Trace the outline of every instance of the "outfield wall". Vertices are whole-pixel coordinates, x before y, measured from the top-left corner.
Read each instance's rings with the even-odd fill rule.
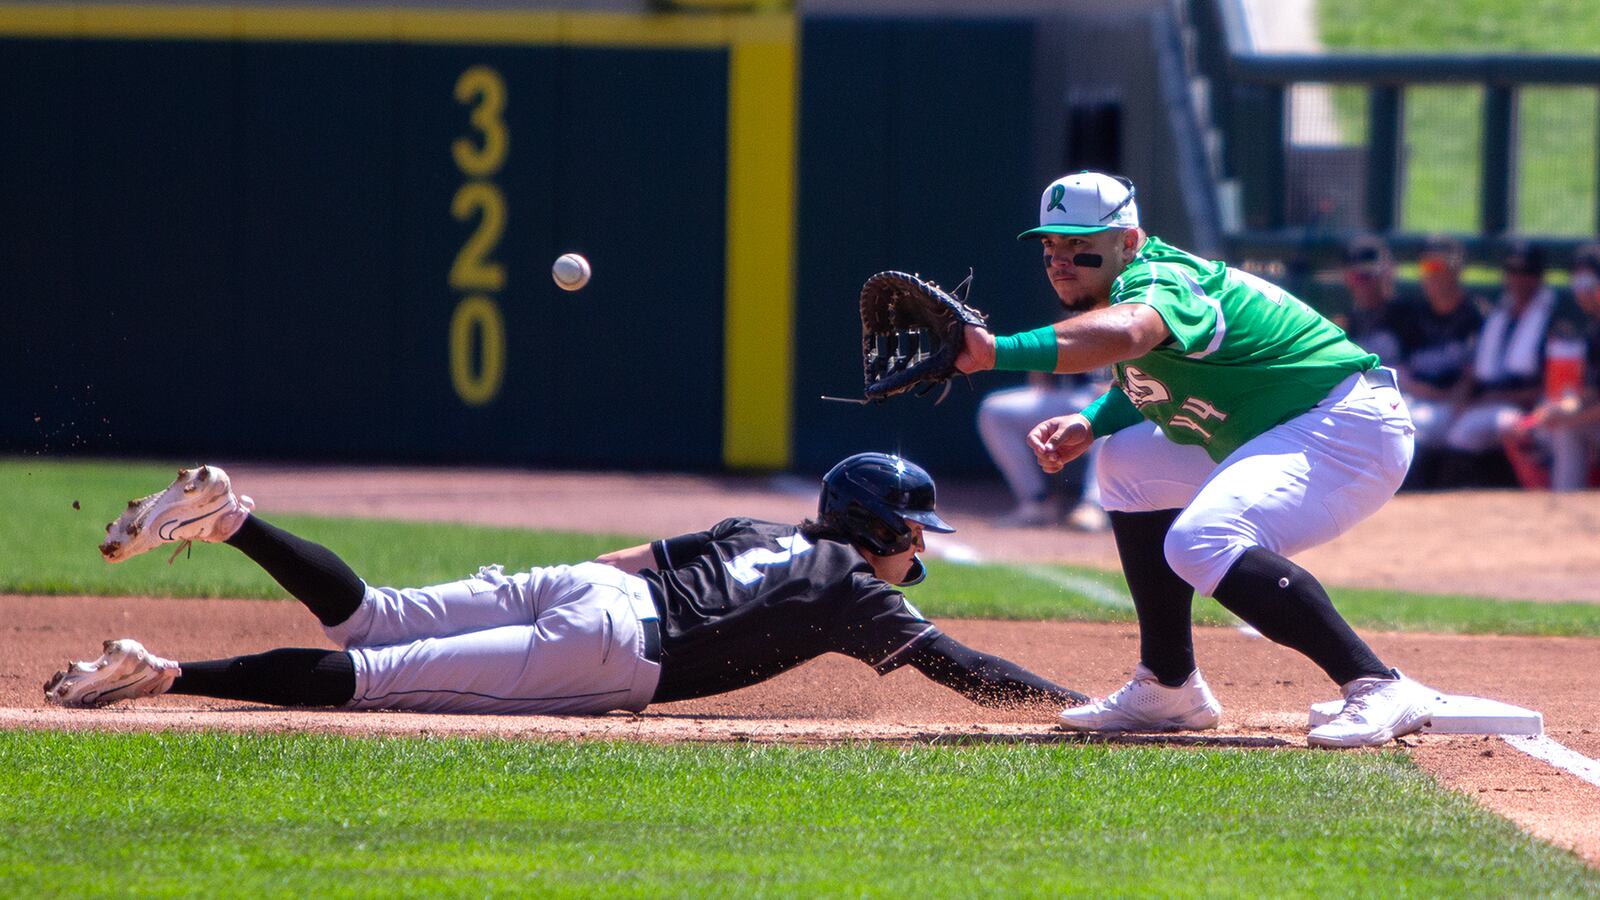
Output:
[[[1035,248],[1010,240],[1031,216],[1050,153],[1041,153],[1038,78],[1039,31],[1033,20],[862,19],[397,9],[0,5],[0,214],[10,226],[0,252],[0,283],[8,313],[0,369],[11,401],[0,424],[0,449],[37,452],[705,469],[816,469],[861,447],[899,449],[943,471],[988,471],[972,422],[978,393],[961,387],[938,411],[910,401],[867,410],[817,400],[860,391],[855,291],[877,268],[904,267],[953,283],[977,268],[976,297],[1005,328],[1035,324],[1051,314]],[[597,273],[584,292],[565,295],[550,282],[548,264],[563,251],[585,252]]]

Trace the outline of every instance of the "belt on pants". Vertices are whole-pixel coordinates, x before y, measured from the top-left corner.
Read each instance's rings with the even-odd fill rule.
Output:
[[[660,623],[660,606],[656,599],[653,586],[643,579],[633,576],[630,580],[627,591],[632,609],[639,620],[643,641],[642,659],[660,665],[662,654],[662,635]]]
[[[1397,376],[1394,370],[1386,367],[1379,367],[1372,369],[1366,370],[1361,373],[1361,378],[1369,387],[1384,387],[1398,390]]]
[[[662,640],[659,619],[640,619],[643,636],[643,657],[646,661],[661,664]]]

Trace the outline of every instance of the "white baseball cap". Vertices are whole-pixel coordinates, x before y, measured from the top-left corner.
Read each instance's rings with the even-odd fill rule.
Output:
[[[1040,201],[1040,225],[1020,234],[1017,239],[1024,240],[1044,234],[1091,234],[1114,228],[1132,228],[1140,226],[1133,183],[1129,179],[1097,172],[1085,171],[1057,179],[1043,191]]]

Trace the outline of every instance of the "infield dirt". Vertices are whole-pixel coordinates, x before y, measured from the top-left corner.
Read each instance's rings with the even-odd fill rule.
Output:
[[[841,657],[824,657],[767,683],[716,698],[650,707],[644,714],[578,718],[491,717],[283,710],[218,701],[168,697],[96,711],[64,711],[43,707],[39,685],[68,658],[92,658],[105,637],[136,637],[160,654],[181,659],[215,658],[283,646],[329,646],[313,619],[294,601],[160,600],[144,598],[0,597],[6,628],[0,635],[0,728],[313,730],[347,734],[472,735],[550,739],[835,741],[1084,741],[1051,729],[1053,710],[984,710],[904,669],[879,680],[863,664]],[[812,510],[814,486],[802,480],[435,470],[283,469],[228,465],[240,489],[255,496],[263,513],[297,512],[652,534],[696,530],[731,513],[794,521]],[[1595,497],[1486,493],[1399,498],[1354,532],[1298,560],[1330,583],[1527,598],[1599,600],[1600,504]],[[1549,736],[1594,759],[1600,752],[1600,639],[1368,634],[1379,654],[1418,679],[1449,692],[1481,694],[1543,711]],[[1525,755],[1496,738],[1424,735],[1404,740],[1422,767],[1527,828],[1600,866],[1600,789]],[[1231,629],[1199,629],[1196,638],[1199,660],[1226,711],[1223,728],[1205,734],[1123,740],[1247,749],[1303,748],[1308,705],[1337,695],[1322,674],[1297,654]],[[1102,695],[1125,681],[1137,656],[1136,632],[1132,625],[944,620],[940,624],[961,641],[1007,657],[1088,694]],[[1057,560],[1111,567],[1115,556],[1108,536],[1055,530],[999,531],[978,524],[1004,505],[994,491],[955,484],[940,497],[966,546],[993,560]]]

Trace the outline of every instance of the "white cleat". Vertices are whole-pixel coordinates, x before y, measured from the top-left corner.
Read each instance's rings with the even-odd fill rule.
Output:
[[[1059,728],[1089,731],[1136,731],[1143,732],[1212,729],[1219,724],[1222,709],[1197,668],[1179,688],[1162,685],[1148,668],[1141,664],[1135,667],[1133,680],[1103,700],[1084,706],[1065,709],[1059,715]]]
[[[250,497],[234,495],[229,477],[222,468],[202,465],[196,469],[180,469],[176,480],[166,489],[138,500],[131,500],[121,516],[107,526],[107,538],[99,547],[107,562],[120,562],[164,544],[176,542],[221,542],[232,536],[256,504]]]
[[[1307,742],[1312,746],[1335,748],[1379,746],[1395,738],[1419,731],[1430,720],[1437,695],[1433,691],[1402,675],[1396,670],[1394,679],[1365,678],[1352,681],[1341,688],[1345,701],[1342,711],[1330,721],[1311,730]]]
[[[120,700],[159,695],[168,691],[180,673],[179,663],[152,655],[137,641],[130,639],[106,640],[102,657],[94,662],[69,662],[67,670],[56,673],[44,686],[45,700],[55,706],[86,708],[103,706]]]

